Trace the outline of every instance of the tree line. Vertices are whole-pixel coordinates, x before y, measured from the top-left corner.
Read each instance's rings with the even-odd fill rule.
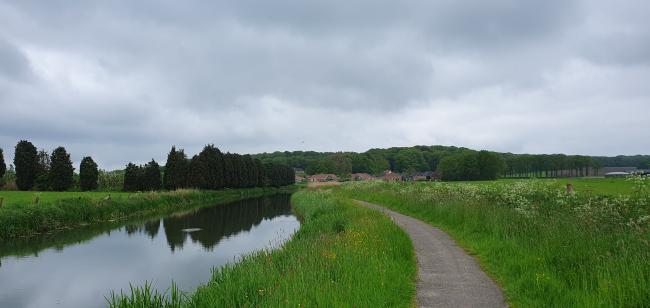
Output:
[[[395,147],[384,149],[372,149],[362,153],[346,152],[321,152],[305,151],[264,153],[253,156],[265,162],[271,162],[283,164],[302,169],[309,175],[320,173],[333,173],[344,177],[352,173],[367,173],[375,175],[380,175],[387,170],[408,175],[423,171],[437,171],[441,173],[445,172],[453,178],[469,179],[491,177],[486,175],[477,175],[476,171],[479,152],[468,148],[449,146],[414,146],[412,147]],[[608,166],[630,166],[645,169],[650,168],[650,156],[645,155],[606,157],[557,154],[520,154],[489,152],[494,154],[500,158],[500,162],[494,164],[491,169],[498,167],[498,177],[556,177],[587,176],[591,175],[600,168]],[[456,165],[461,170],[451,171],[449,165]],[[440,168],[439,165],[447,158],[447,162]]]
[[[177,150],[174,145],[168,154],[166,163],[164,167],[164,173],[161,178],[160,168],[154,160],[143,166],[137,166],[131,163],[126,166],[124,177],[124,191],[136,191],[165,189],[170,190],[185,188],[193,188],[211,190],[227,188],[245,188],[270,186],[277,187],[288,185],[295,183],[295,174],[293,168],[285,165],[270,163],[263,163],[249,155],[243,155],[232,153],[223,153],[213,145],[206,145],[201,152],[189,159],[183,149]]]
[[[153,159],[145,165],[128,164],[124,170],[106,171],[99,169],[97,164],[90,156],[82,158],[77,175],[69,154],[64,147],[57,147],[50,155],[44,150],[39,151],[30,141],[20,140],[15,147],[14,164],[7,170],[2,149],[0,149],[0,187],[2,187],[9,177],[19,190],[40,190],[67,191],[77,185],[81,191],[97,190],[100,186],[104,189],[129,191],[172,190],[183,188],[212,189],[260,187],[267,186],[278,187],[293,184],[295,180],[294,169],[288,166],[271,162],[263,163],[249,155],[242,155],[231,153],[223,153],[213,145],[206,145],[201,152],[189,159],[182,149],[172,148],[168,155],[166,164],[163,168]]]
[[[34,189],[41,190],[66,191],[72,187],[75,181],[75,177],[74,168],[69,154],[64,147],[58,147],[49,154],[44,150],[38,151],[36,147],[30,142],[25,140],[20,140],[15,147],[14,163],[11,170],[10,170],[15,181],[16,188],[20,190],[30,190]],[[93,161],[91,157],[84,157],[80,165],[80,171],[78,179],[81,191],[93,190],[97,188],[98,169],[97,164]],[[0,149],[0,178],[5,178],[7,170],[2,149]]]

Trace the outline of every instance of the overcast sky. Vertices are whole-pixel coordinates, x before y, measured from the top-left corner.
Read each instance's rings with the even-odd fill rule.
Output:
[[[76,162],[91,154],[103,168],[119,168],[129,161],[144,162],[152,158],[163,161],[173,143],[193,155],[206,143],[213,143],[223,150],[244,153],[268,152],[277,150],[360,151],[380,147],[442,144],[510,152],[587,154],[591,155],[650,154],[650,1],[499,0],[347,1],[130,1],[0,1],[0,145],[8,162],[12,160],[15,142],[24,138],[49,151],[60,144],[67,148]]]

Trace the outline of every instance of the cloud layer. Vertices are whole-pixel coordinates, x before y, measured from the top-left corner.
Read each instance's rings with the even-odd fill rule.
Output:
[[[502,151],[604,155],[647,153],[650,149],[650,86],[650,23],[644,13],[650,10],[648,1],[475,1],[363,1],[347,2],[286,0],[269,2],[249,1],[110,1],[40,1],[0,2],[0,144],[11,161],[14,143],[25,138],[48,150],[64,144],[78,162],[83,155],[93,155],[105,169],[120,167],[128,161],[143,162],[153,157],[162,160],[172,143],[196,153],[205,143],[214,143],[224,150],[248,153],[279,150],[365,150],[369,148],[421,144],[447,144]]]

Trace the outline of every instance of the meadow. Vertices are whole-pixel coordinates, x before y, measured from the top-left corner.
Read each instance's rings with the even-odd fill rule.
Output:
[[[510,304],[525,307],[547,306],[552,307],[640,307],[650,303],[650,246],[650,179],[638,177],[627,181],[603,179],[570,180],[575,186],[574,193],[567,193],[564,180],[506,180],[487,182],[444,183],[440,182],[418,183],[349,183],[336,189],[348,198],[369,201],[420,219],[444,230],[471,254],[476,256],[484,269],[502,286]],[[625,187],[622,194],[619,187]]]
[[[113,293],[106,297],[111,307],[338,307],[348,306],[369,307],[412,307],[414,303],[416,264],[412,245],[408,236],[387,217],[376,211],[359,206],[329,190],[304,190],[294,194],[292,200],[294,212],[301,217],[302,223],[300,230],[280,249],[271,251],[267,250],[245,257],[240,262],[214,270],[212,280],[192,294],[184,294],[172,286],[169,292],[160,294],[148,285],[132,288],[131,294]]]

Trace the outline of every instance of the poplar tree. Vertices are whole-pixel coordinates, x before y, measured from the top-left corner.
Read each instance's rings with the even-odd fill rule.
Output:
[[[55,191],[67,191],[72,185],[73,181],[74,169],[70,156],[67,152],[64,147],[58,147],[52,152],[50,169],[48,178],[50,183],[50,188]]]
[[[98,185],[98,177],[99,175],[98,166],[91,157],[84,157],[80,164],[80,189],[83,191],[88,191],[97,189]]]
[[[19,190],[23,190],[23,191],[32,189],[35,180],[37,176],[38,162],[36,147],[30,142],[25,140],[20,140],[17,144],[15,148],[14,163],[16,175],[16,184]]]

